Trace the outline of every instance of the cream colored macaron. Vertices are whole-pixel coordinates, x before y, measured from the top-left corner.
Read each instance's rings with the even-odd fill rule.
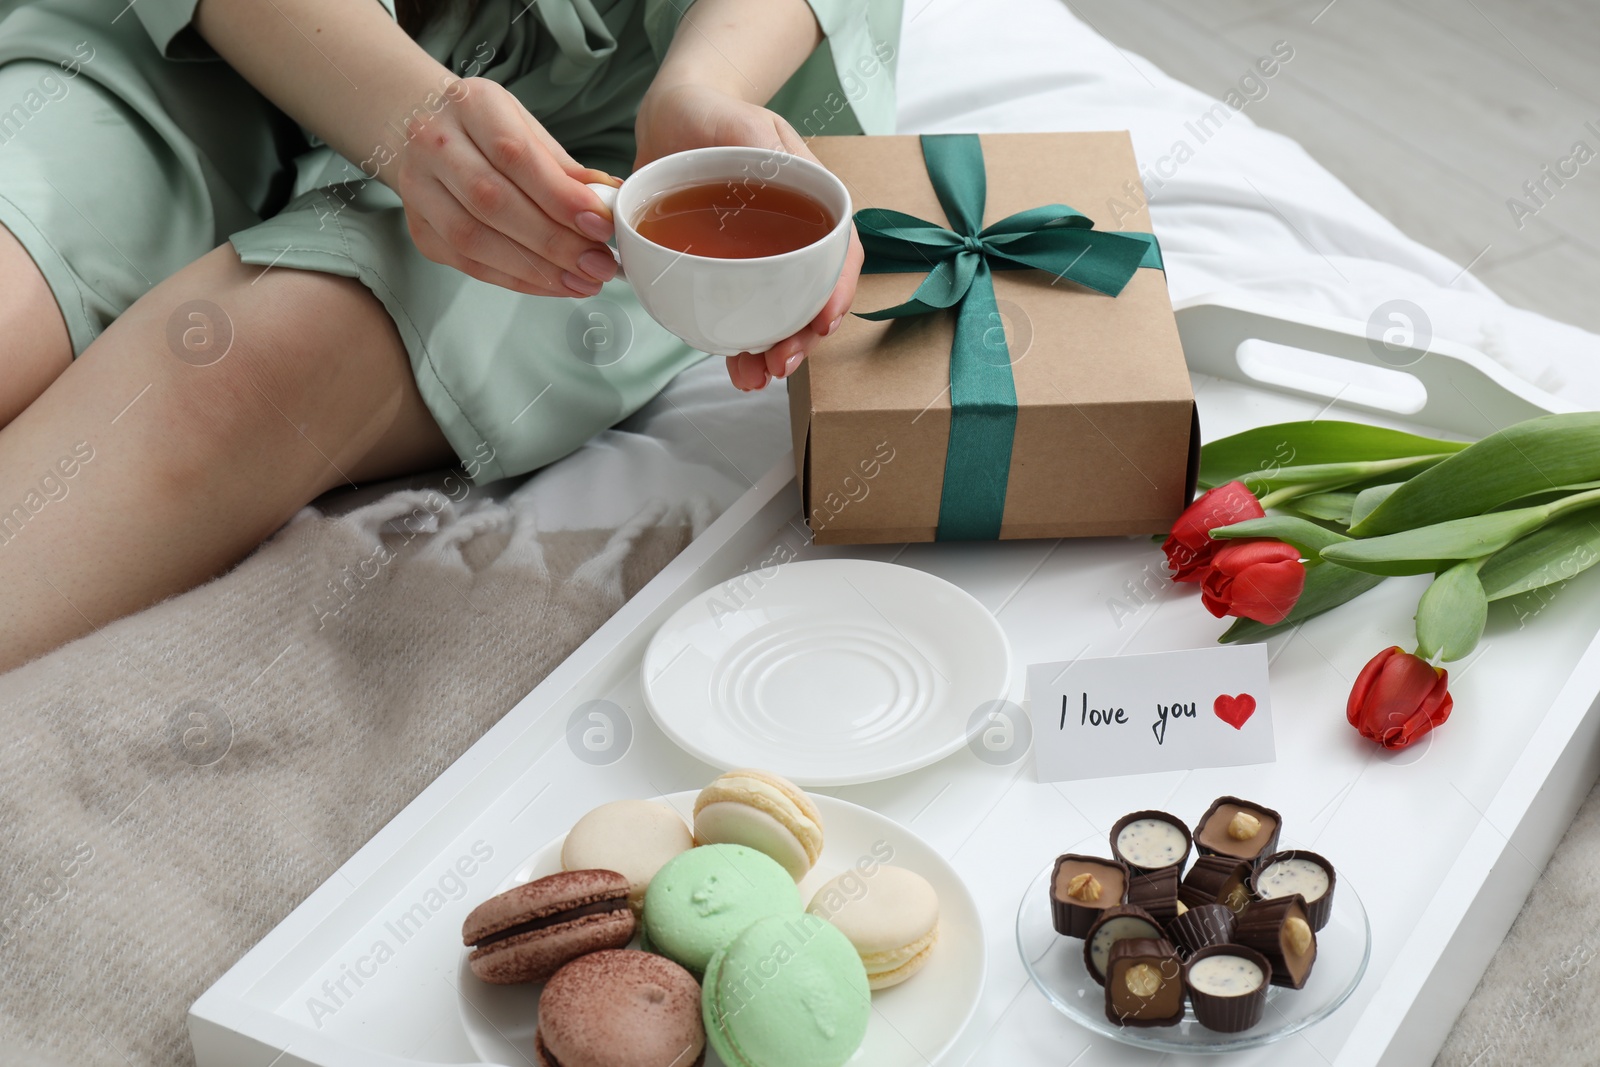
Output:
[[[642,910],[645,892],[652,878],[669,860],[694,846],[693,836],[683,818],[667,805],[653,801],[626,799],[601,805],[584,816],[573,826],[562,847],[561,860],[563,869],[569,871],[597,868],[619,872],[629,880],[629,903],[636,914]]]
[[[828,920],[846,936],[863,959],[871,990],[885,989],[907,980],[926,964],[938,939],[939,906],[936,891],[922,876],[900,867],[878,866],[865,873],[852,869],[820,887],[807,908],[810,913]]]
[[[694,836],[697,844],[739,844],[767,854],[780,863],[798,882],[812,868],[824,848],[821,816],[812,800],[797,786],[778,775],[756,770],[734,770],[717,777],[699,794],[694,807]]]

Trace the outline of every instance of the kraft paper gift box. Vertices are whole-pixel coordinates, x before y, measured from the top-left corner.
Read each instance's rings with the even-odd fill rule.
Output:
[[[819,544],[1151,534],[1166,531],[1194,492],[1199,436],[1192,391],[1130,141],[1125,132],[814,138],[811,149],[848,185],[868,258],[850,314],[788,380],[796,468],[810,525]],[[887,308],[892,318],[859,318]]]

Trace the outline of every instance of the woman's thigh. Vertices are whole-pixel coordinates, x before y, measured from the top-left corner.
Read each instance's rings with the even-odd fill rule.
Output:
[[[0,339],[0,408],[0,427],[9,423],[69,366],[72,358],[72,348],[67,328],[53,293],[29,254],[9,230],[0,225]]]
[[[444,465],[452,454],[417,391],[404,347],[385,309],[360,282],[334,275],[242,265],[231,246],[222,246],[158,285],[135,303],[23,413],[0,433],[0,592],[0,671],[131,612],[192,587],[235,564],[308,502],[331,487]]]

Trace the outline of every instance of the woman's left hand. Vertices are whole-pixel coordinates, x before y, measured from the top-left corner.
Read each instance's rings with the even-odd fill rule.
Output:
[[[705,85],[683,83],[669,86],[652,86],[641,102],[636,124],[638,153],[634,163],[635,170],[664,155],[693,148],[736,145],[775,149],[816,161],[800,136],[784,118],[769,110]],[[785,378],[798,367],[813,344],[836,329],[852,303],[864,255],[854,228],[840,279],[825,305],[810,323],[761,354],[743,353],[727,358],[728,373],[735,386],[746,391],[763,388],[773,378]]]

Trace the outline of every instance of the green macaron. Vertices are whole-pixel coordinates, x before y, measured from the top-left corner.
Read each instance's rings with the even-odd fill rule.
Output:
[[[667,957],[700,977],[712,955],[753,922],[769,916],[794,916],[802,914],[802,903],[795,880],[779,863],[763,853],[741,845],[718,844],[692,848],[668,861],[651,880],[644,899],[643,920],[649,949]]]
[[[727,1067],[841,1067],[855,1054],[866,1034],[871,1008],[868,978],[859,953],[843,933],[815,915],[769,917],[754,922],[709,960],[702,985],[702,1012],[708,1041]]]

